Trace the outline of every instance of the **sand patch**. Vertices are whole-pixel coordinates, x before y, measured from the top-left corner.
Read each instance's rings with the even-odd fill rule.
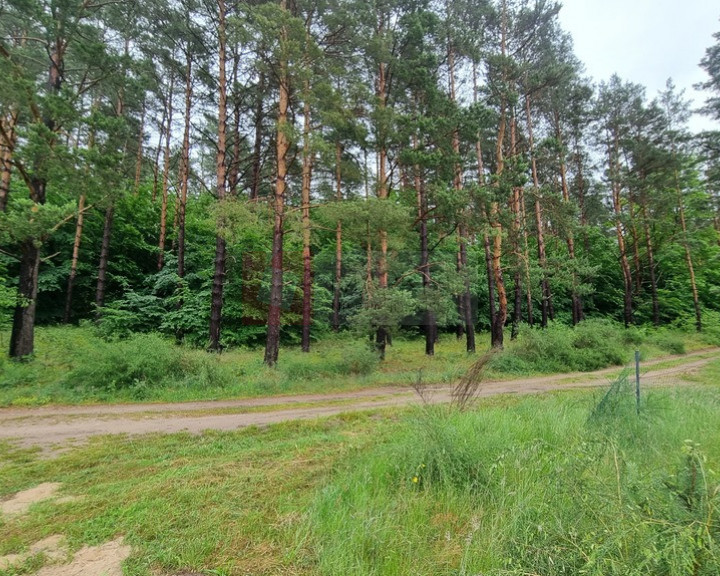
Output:
[[[68,554],[67,550],[64,544],[64,540],[63,536],[57,535],[53,535],[38,542],[32,545],[27,552],[20,554],[12,554],[0,557],[0,569],[5,569],[11,566],[21,564],[27,559],[31,557],[42,553],[48,561],[53,562],[61,561],[66,559]]]
[[[0,511],[3,515],[10,516],[17,516],[27,513],[31,505],[35,503],[50,499],[55,496],[61,485],[60,483],[45,483],[38,486],[18,493],[11,498],[0,503]]]
[[[97,547],[84,547],[76,553],[70,564],[46,566],[36,573],[36,576],[123,576],[121,563],[130,556],[131,548],[123,543],[124,539],[120,538]]]

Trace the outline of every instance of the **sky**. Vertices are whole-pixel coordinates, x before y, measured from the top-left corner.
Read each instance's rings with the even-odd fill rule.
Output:
[[[597,81],[609,79],[616,72],[622,79],[646,85],[648,98],[654,98],[659,91],[664,89],[668,78],[672,78],[678,89],[685,89],[686,99],[693,99],[695,108],[702,106],[706,97],[692,86],[708,78],[699,65],[707,47],[715,43],[713,34],[720,31],[720,3],[716,0],[562,0],[560,19],[564,29],[573,35],[576,55],[586,65],[587,73]],[[694,115],[690,122],[690,128],[694,131],[720,127],[702,115]]]

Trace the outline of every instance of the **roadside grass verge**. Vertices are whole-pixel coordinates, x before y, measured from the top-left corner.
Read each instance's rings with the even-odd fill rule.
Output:
[[[477,358],[466,354],[463,343],[450,334],[442,337],[434,357],[425,357],[420,340],[396,338],[385,362],[380,363],[367,342],[345,335],[316,343],[309,355],[293,347],[283,348],[278,369],[269,369],[262,364],[262,354],[258,350],[234,349],[217,356],[190,347],[178,346],[157,334],[138,334],[123,340],[109,341],[101,339],[91,327],[54,327],[38,329],[36,355],[31,362],[17,363],[0,357],[0,406],[153,401],[173,402],[335,392],[392,385],[409,386],[419,380],[434,384],[449,384],[458,380]],[[498,380],[544,374],[589,371],[630,362],[635,349],[640,349],[644,359],[696,350],[709,345],[707,337],[678,329],[653,330],[637,328],[626,330],[616,323],[592,319],[574,329],[556,323],[543,332],[524,327],[518,340],[507,344],[506,349],[491,360],[486,378]],[[489,348],[486,334],[478,338],[478,352]],[[7,341],[7,334],[0,334],[0,345]]]
[[[134,552],[125,565],[126,576],[159,576],[187,570],[213,576],[268,575],[384,575],[452,576],[482,574],[486,576],[647,574],[717,576],[720,566],[716,542],[720,541],[719,497],[720,433],[720,361],[698,373],[694,386],[648,390],[644,395],[641,414],[637,416],[631,387],[619,385],[611,390],[576,391],[529,397],[499,397],[483,400],[466,413],[435,407],[353,414],[312,422],[290,423],[232,433],[183,434],[134,438],[104,437],[48,461],[36,452],[0,445],[0,499],[41,482],[62,482],[62,494],[81,497],[66,504],[38,503],[26,517],[0,520],[0,555],[18,552],[50,534],[65,534],[72,550],[124,536]],[[37,558],[20,571],[0,571],[0,576],[28,574],[43,562]]]
[[[317,574],[450,575],[556,576],[580,574],[603,575],[720,575],[720,431],[719,362],[698,377],[713,386],[652,390],[644,397],[641,414],[636,416],[632,386],[619,381],[607,394],[585,392],[554,394],[528,399],[501,399],[465,414],[442,407],[426,407],[412,413],[389,441],[345,465],[318,495],[309,514],[307,538],[315,552]]]
[[[200,572],[211,569],[214,575],[257,574],[301,574],[306,572],[298,561],[294,535],[319,483],[337,460],[369,444],[374,430],[383,433],[393,421],[359,413],[311,423],[292,423],[231,433],[207,433],[199,437],[184,434],[138,438],[106,437],[49,461],[30,451],[0,446],[0,498],[52,478],[62,484],[62,495],[79,496],[78,500],[65,504],[37,503],[26,517],[0,520],[0,555],[24,550],[33,543],[52,534],[64,534],[72,551],[84,545],[97,545],[123,535],[135,551],[125,567],[127,576],[176,573],[186,570]],[[0,569],[0,576],[15,576],[24,572]]]

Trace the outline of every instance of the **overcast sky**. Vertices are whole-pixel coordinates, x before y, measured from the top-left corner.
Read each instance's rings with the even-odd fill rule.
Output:
[[[563,6],[560,16],[563,27],[573,35],[577,57],[586,65],[587,73],[597,81],[606,80],[614,73],[626,80],[646,85],[649,98],[655,97],[658,91],[664,89],[667,79],[672,78],[677,86],[686,90],[686,98],[694,100],[696,108],[704,102],[703,94],[693,89],[693,85],[708,78],[698,64],[705,53],[705,49],[714,43],[713,33],[720,31],[720,3],[716,0],[562,0]],[[696,116],[691,120],[691,129],[698,131],[713,126],[707,118]]]

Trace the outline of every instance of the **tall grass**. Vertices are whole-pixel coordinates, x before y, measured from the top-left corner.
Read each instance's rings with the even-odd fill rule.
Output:
[[[517,400],[502,400],[475,412],[456,412],[443,408],[422,408],[399,424],[397,433],[371,453],[359,456],[342,467],[319,495],[308,516],[310,546],[317,551],[317,573],[325,575],[351,573],[357,575],[529,575],[714,575],[720,574],[720,479],[715,471],[720,463],[720,406],[716,388],[654,392],[646,398],[638,418],[631,386],[618,382],[610,396],[567,395]]]

